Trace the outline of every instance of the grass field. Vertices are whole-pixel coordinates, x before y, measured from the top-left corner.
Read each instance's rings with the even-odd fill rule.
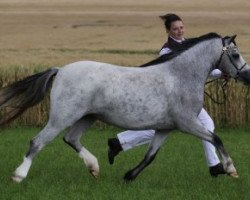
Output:
[[[0,136],[0,156],[1,160],[0,165],[0,199],[26,200],[31,199],[48,199],[52,200],[57,199],[88,199],[92,200],[115,199],[164,199],[187,200],[192,199],[245,200],[249,199],[250,193],[250,175],[249,171],[250,167],[249,154],[250,156],[249,135],[250,127],[238,129],[231,129],[217,130],[223,140],[225,145],[234,161],[240,175],[240,179],[233,179],[227,176],[222,176],[218,178],[211,178],[205,163],[204,155],[201,142],[194,137],[176,132],[171,135],[168,140],[163,146],[152,164],[142,172],[134,182],[127,184],[123,182],[122,178],[125,172],[136,165],[142,159],[147,147],[142,146],[121,154],[117,157],[113,166],[109,165],[107,159],[107,139],[117,133],[119,129],[111,127],[107,127],[102,129],[95,127],[91,128],[82,142],[90,151],[96,155],[99,161],[101,171],[100,176],[97,181],[88,173],[82,162],[71,148],[64,144],[62,140],[62,135],[57,138],[50,144],[38,155],[34,161],[28,176],[21,184],[13,183],[10,178],[12,173],[22,160],[22,156],[26,153],[30,139],[39,132],[39,128],[25,127],[27,128],[15,128],[2,130]]]

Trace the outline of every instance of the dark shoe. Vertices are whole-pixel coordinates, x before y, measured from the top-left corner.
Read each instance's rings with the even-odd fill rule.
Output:
[[[108,139],[108,147],[109,145],[108,154],[108,159],[110,164],[113,164],[114,162],[114,157],[118,155],[121,150],[122,152],[122,147],[119,140],[116,138],[112,138]]]
[[[209,166],[209,171],[211,176],[214,177],[216,177],[221,174],[226,174],[225,170],[224,169],[222,164],[220,163],[214,166],[210,167]]]

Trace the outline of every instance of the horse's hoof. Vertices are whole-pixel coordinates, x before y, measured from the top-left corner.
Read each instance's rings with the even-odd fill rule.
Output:
[[[13,175],[12,178],[13,181],[19,183],[25,178],[17,175]]]
[[[236,172],[232,172],[228,174],[230,176],[234,178],[239,178],[239,176],[237,172],[235,171]]]
[[[132,171],[128,171],[124,176],[124,178],[123,178],[126,183],[132,182],[135,178],[132,174]]]
[[[99,172],[92,170],[93,171],[89,171],[92,176],[96,179],[98,178],[99,174]]]

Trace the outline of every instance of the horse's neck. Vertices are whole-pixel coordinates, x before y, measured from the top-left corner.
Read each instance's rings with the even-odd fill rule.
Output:
[[[184,76],[189,77],[192,82],[193,77],[194,78],[201,84],[205,84],[206,81],[212,70],[215,69],[215,66],[219,58],[220,54],[220,43],[219,39],[215,39],[211,40],[205,41],[199,44],[198,44],[185,52],[183,52],[179,57],[178,55],[174,61],[173,59],[170,65],[174,65],[172,70],[177,71]]]

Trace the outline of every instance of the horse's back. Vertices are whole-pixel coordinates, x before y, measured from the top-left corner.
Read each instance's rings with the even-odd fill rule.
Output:
[[[77,74],[88,73],[93,73],[93,72],[97,73],[100,71],[101,73],[105,73],[105,71],[120,71],[127,67],[124,67],[112,64],[102,62],[92,61],[79,61],[77,62],[68,64],[61,68],[61,71],[67,73],[73,73]]]
[[[151,73],[149,69],[143,68],[135,68],[118,66],[109,64],[91,61],[81,61],[67,65],[60,69],[55,79],[51,93],[51,107],[56,113],[56,110],[63,110],[63,114],[67,113],[71,109],[75,114],[79,112],[79,115],[94,114],[104,121],[115,124],[119,126],[125,127],[129,125],[135,128],[143,125],[144,124],[152,124],[152,121],[165,121],[164,116],[167,109],[166,93],[164,84],[159,84],[160,79],[159,74]],[[140,122],[134,122],[140,116]]]

